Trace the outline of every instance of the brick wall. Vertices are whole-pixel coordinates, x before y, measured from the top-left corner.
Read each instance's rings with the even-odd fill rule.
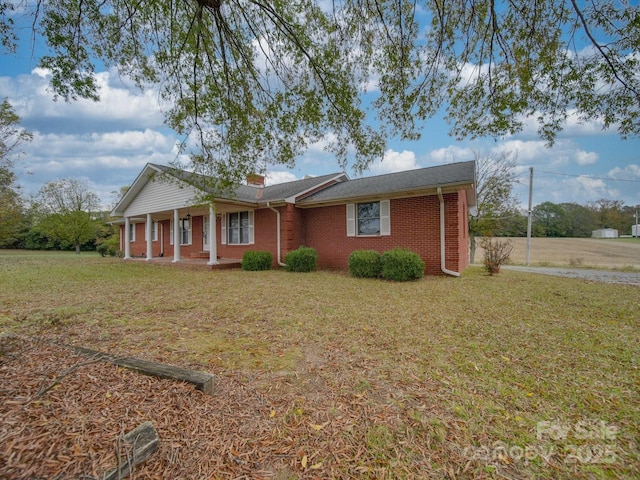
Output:
[[[218,256],[222,258],[228,258],[241,259],[244,253],[249,250],[255,251],[260,250],[268,251],[272,253],[274,260],[274,265],[276,260],[276,247],[277,243],[276,236],[276,213],[268,209],[262,209],[254,211],[254,237],[255,243],[250,245],[224,245],[220,244],[221,235],[225,234],[221,230],[221,222],[218,217],[216,224],[218,241],[217,252]]]
[[[383,252],[395,247],[407,248],[419,254],[425,260],[425,274],[441,274],[440,263],[439,202],[437,195],[390,200],[391,235],[375,237],[346,237],[346,207],[342,205],[309,209],[305,210],[305,225],[303,243],[318,250],[320,268],[333,268],[346,269],[349,255],[353,250],[368,249]],[[465,219],[461,212],[467,207],[463,192],[444,195],[445,202],[446,268],[460,272],[468,264],[468,242]]]
[[[391,235],[375,237],[346,237],[346,205],[305,209],[300,209],[291,204],[278,208],[281,214],[281,257],[283,262],[286,254],[302,245],[313,247],[318,251],[320,268],[331,268],[346,269],[349,255],[353,250],[368,249],[383,252],[395,247],[407,248],[419,254],[425,260],[425,274],[441,274],[440,263],[439,202],[438,197],[436,195],[390,200],[391,225]],[[447,268],[454,271],[462,271],[468,264],[467,202],[465,192],[461,191],[457,193],[445,194],[445,255]],[[266,208],[254,211],[255,244],[250,245],[222,245],[220,241],[222,233],[220,217],[216,223],[218,244],[217,253],[219,257],[240,259],[247,250],[265,250],[272,253],[275,267],[277,258],[276,213]],[[181,245],[181,256],[186,257],[203,252],[203,217],[195,215],[192,219],[192,245]],[[153,242],[153,255],[157,257],[163,249],[165,257],[173,257],[173,247],[170,243],[170,221],[159,222],[158,233],[164,239]],[[136,224],[136,241],[131,243],[131,254],[136,257],[146,254],[145,223]]]

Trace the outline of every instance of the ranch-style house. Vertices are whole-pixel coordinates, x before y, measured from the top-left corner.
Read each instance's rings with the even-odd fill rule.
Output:
[[[282,265],[287,253],[303,245],[317,249],[319,269],[346,269],[349,255],[355,250],[369,249],[381,252],[397,247],[407,248],[419,254],[425,263],[425,274],[447,274],[456,276],[468,266],[469,258],[468,211],[476,202],[475,162],[469,161],[382,175],[351,179],[343,172],[266,186],[260,175],[250,176],[245,184],[223,194],[213,194],[205,177],[181,170],[148,163],[111,213],[120,223],[121,248],[125,259],[144,257],[148,262],[163,257],[178,263],[187,258],[202,258],[211,266],[230,259],[240,259],[247,250],[265,250],[273,253],[274,265]]]

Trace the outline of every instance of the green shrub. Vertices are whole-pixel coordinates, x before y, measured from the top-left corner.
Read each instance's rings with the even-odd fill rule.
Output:
[[[303,246],[288,253],[285,258],[286,270],[292,272],[308,272],[316,270],[318,256],[316,250],[310,247],[305,247]]]
[[[351,275],[355,277],[364,278],[378,278],[381,274],[381,255],[379,252],[372,250],[356,250],[349,255],[348,262],[348,268]]]
[[[397,248],[384,252],[381,257],[382,271],[382,278],[387,280],[402,281],[414,280],[422,277],[424,273],[425,264],[418,254],[406,249]]]
[[[109,256],[120,256],[119,243],[119,238],[117,234],[104,238],[98,238],[96,241],[96,251],[101,254],[102,257]]]
[[[271,269],[272,265],[273,257],[271,253],[267,251],[248,251],[244,253],[242,258],[241,269],[247,271],[258,271],[267,270]]]

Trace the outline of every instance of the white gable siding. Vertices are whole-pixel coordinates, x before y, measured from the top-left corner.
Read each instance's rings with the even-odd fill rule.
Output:
[[[174,182],[158,181],[152,179],[147,183],[136,197],[132,201],[124,212],[124,216],[130,217],[135,216],[189,206],[194,204],[197,193],[196,189],[187,185],[180,185]]]

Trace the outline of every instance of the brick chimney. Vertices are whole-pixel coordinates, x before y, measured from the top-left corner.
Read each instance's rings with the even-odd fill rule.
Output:
[[[255,174],[248,174],[246,178],[246,181],[247,185],[255,186],[260,187],[264,187],[265,183],[265,178],[263,175]]]

